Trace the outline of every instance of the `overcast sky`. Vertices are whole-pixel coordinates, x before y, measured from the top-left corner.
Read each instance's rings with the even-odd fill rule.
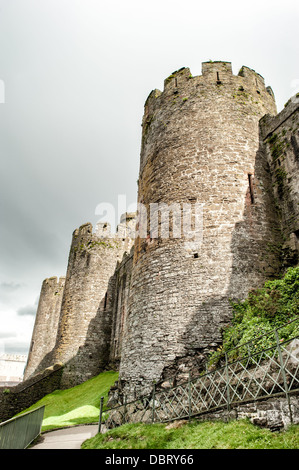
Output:
[[[163,90],[163,80],[174,71],[182,67],[190,67],[192,75],[201,75],[201,63],[210,60],[231,61],[235,75],[243,64],[262,74],[275,93],[278,110],[282,109],[285,103],[299,88],[298,36],[299,0],[244,1],[156,0],[0,0],[0,225],[0,352],[27,354],[30,342],[41,284],[44,278],[65,275],[72,231],[87,221],[95,224],[99,218],[95,213],[97,205],[103,202],[117,204],[118,195],[125,195],[128,206],[136,202],[143,106],[150,91],[155,88]]]

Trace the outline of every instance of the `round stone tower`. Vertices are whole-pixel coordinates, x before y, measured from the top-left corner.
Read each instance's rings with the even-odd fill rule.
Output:
[[[111,329],[111,306],[113,291],[113,286],[111,282],[117,264],[122,258],[125,252],[129,252],[134,240],[127,236],[126,229],[130,230],[131,225],[135,223],[133,213],[122,217],[117,234],[111,235],[109,223],[98,223],[94,234],[92,224],[87,223],[74,231],[70,251],[55,346],[48,360],[51,364],[62,362],[64,366],[62,381],[62,386],[67,387],[76,385],[98,374],[105,366],[109,358],[109,353]]]
[[[24,374],[24,378],[25,380],[35,373],[36,373],[43,369],[39,367],[46,355],[51,351],[55,344],[56,340],[56,336],[60,313],[65,279],[64,277],[60,277],[59,280],[55,276],[44,280],[42,284],[33,332],[30,347],[28,358]]]
[[[206,353],[221,343],[221,329],[231,318],[230,298],[241,299],[275,272],[275,265],[267,246],[273,235],[271,229],[274,217],[269,208],[271,204],[267,190],[267,171],[259,146],[259,119],[266,114],[276,115],[275,99],[271,88],[265,86],[263,76],[244,66],[236,77],[232,73],[231,62],[207,62],[202,64],[202,75],[193,77],[187,67],[175,72],[164,81],[164,91],[153,90],[146,101],[144,111],[138,195],[140,217],[135,245],[128,316],[124,335],[120,371],[120,384],[128,395],[146,393],[155,381],[160,382],[189,371],[198,373]]]

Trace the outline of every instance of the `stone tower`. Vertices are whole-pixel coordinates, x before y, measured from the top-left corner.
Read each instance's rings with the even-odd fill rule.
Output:
[[[59,321],[65,278],[61,276],[58,281],[56,276],[43,280],[36,316],[27,363],[24,378],[25,380],[34,373],[40,370],[39,366],[43,357],[52,351],[56,341],[56,335]]]
[[[122,217],[116,235],[111,235],[109,224],[98,224],[94,234],[92,225],[88,223],[74,231],[70,251],[55,347],[48,361],[53,364],[61,361],[64,365],[62,387],[68,387],[80,383],[98,374],[108,362],[111,331],[111,310],[113,287],[113,275],[118,262],[122,259],[125,252],[129,252],[134,240],[127,236],[126,230],[135,224],[135,215],[128,214]]]
[[[236,77],[232,73],[231,62],[207,62],[202,64],[202,75],[193,77],[188,68],[179,69],[165,80],[163,92],[156,90],[151,92],[145,104],[144,112],[138,192],[138,202],[144,209],[138,225],[140,232],[135,242],[128,312],[124,335],[120,367],[120,384],[128,395],[144,393],[151,388],[153,381],[161,382],[176,374],[183,377],[188,370],[198,373],[206,353],[221,343],[221,330],[231,318],[230,298],[241,299],[265,280],[274,275],[278,266],[274,255],[269,248],[269,243],[278,243],[276,232],[271,229],[276,223],[269,189],[271,185],[267,160],[260,145],[259,119],[266,114],[276,115],[275,99],[271,88],[265,86],[263,76],[244,66]],[[192,222],[189,232],[183,230],[184,216]],[[164,236],[169,221],[169,238]]]

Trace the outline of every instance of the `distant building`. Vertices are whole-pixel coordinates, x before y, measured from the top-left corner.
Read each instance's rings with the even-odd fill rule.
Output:
[[[24,370],[26,365],[27,359],[27,355],[7,354],[0,354],[0,386],[11,386],[16,385],[22,381],[23,379]]]

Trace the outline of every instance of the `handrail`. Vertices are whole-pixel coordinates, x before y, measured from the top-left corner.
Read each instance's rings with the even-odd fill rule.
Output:
[[[40,435],[44,413],[45,405],[44,405],[33,410],[14,417],[4,422],[0,423],[0,449],[26,449],[33,440]]]

